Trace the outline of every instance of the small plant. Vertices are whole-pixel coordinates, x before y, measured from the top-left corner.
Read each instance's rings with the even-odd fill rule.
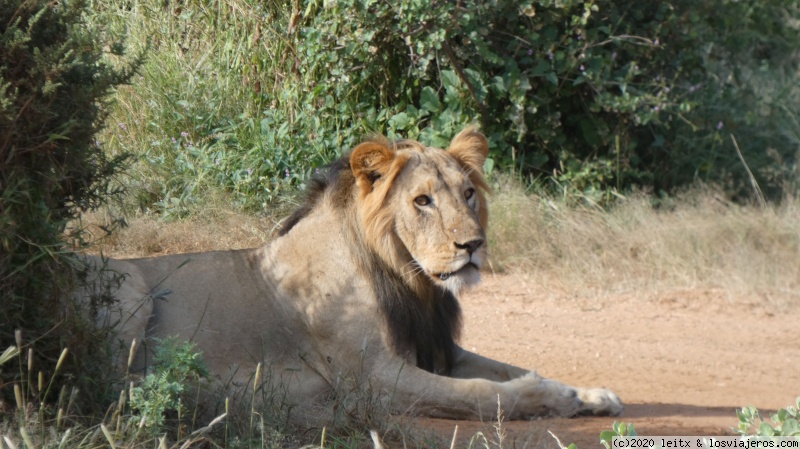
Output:
[[[499,394],[497,400],[497,414],[496,419],[492,424],[495,434],[487,437],[483,432],[478,432],[470,438],[468,448],[470,449],[480,444],[483,448],[488,449],[494,447],[498,449],[503,449],[507,436],[507,430],[503,427],[504,419],[504,415],[500,400]],[[456,425],[450,445],[451,449],[455,447],[458,428]],[[559,440],[551,433],[557,442]]]
[[[168,414],[174,413],[180,421],[185,411],[183,400],[191,385],[198,385],[198,381],[208,377],[208,372],[200,352],[196,352],[194,343],[185,341],[181,342],[174,337],[163,339],[156,339],[156,346],[153,365],[154,372],[146,376],[140,385],[130,389],[130,405],[132,412],[131,419],[139,423],[154,435],[163,431]]]
[[[623,422],[614,422],[612,425],[612,429],[603,431],[600,434],[600,443],[607,449],[612,449],[612,441],[614,437],[638,436],[633,423],[627,424]]]
[[[736,412],[739,422],[735,431],[744,437],[756,436],[760,437],[795,436],[800,436],[800,397],[798,397],[794,406],[790,406],[779,410],[771,416],[771,422],[767,422],[762,418],[758,409],[752,406],[744,407]],[[612,441],[615,437],[638,436],[633,423],[628,424],[614,421],[612,429],[600,432],[600,442],[607,449],[613,448]],[[566,447],[553,435],[561,449],[577,449],[574,443]]]
[[[14,448],[41,448],[67,447],[81,449],[100,447],[133,447],[186,448],[202,441],[209,441],[209,434],[227,415],[219,416],[203,427],[189,434],[183,422],[174,427],[165,417],[176,413],[179,420],[184,410],[182,396],[206,374],[200,353],[194,352],[192,344],[171,339],[160,340],[155,352],[156,372],[150,375],[138,387],[131,383],[130,388],[120,392],[119,401],[111,406],[105,416],[79,417],[75,404],[81,392],[62,383],[60,393],[56,394],[57,378],[70,351],[64,350],[53,368],[46,363],[39,367],[35,367],[33,346],[23,341],[21,331],[16,331],[16,345],[8,347],[0,353],[0,373],[11,364],[28,367],[19,376],[20,382],[0,384],[0,393],[12,389],[14,401],[7,404],[0,401],[0,447]],[[167,434],[177,436],[169,445]],[[11,409],[15,413],[4,413]]]
[[[798,397],[794,406],[790,406],[779,410],[771,416],[770,423],[762,418],[759,411],[754,406],[744,407],[736,412],[739,422],[736,432],[743,436],[764,436],[768,437],[775,436],[800,436],[800,397]]]

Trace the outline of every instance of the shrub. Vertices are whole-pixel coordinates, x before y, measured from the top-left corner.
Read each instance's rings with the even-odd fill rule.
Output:
[[[218,2],[188,1],[172,7],[160,1],[146,0],[139,2],[140,8],[120,8],[117,1],[99,0],[94,13],[111,21],[115,30],[130,31],[132,45],[148,49],[149,57],[131,86],[120,89],[111,127],[105,130],[101,138],[110,153],[136,153],[136,162],[130,182],[137,208],[160,213],[167,217],[183,217],[203,202],[204,196],[212,190],[222,190],[230,195],[232,202],[254,208],[276,203],[311,174],[312,169],[333,157],[329,145],[323,150],[308,141],[314,138],[313,105],[292,102],[305,87],[286,66],[294,60],[292,42],[286,36],[290,10],[285,2],[253,2],[242,0],[229,0]],[[319,129],[316,136],[328,136],[329,129]]]
[[[138,206],[171,214],[186,214],[207,189],[223,188],[241,205],[262,208],[284,198],[318,166],[351,147],[367,133],[376,131],[443,146],[464,125],[478,121],[489,136],[492,150],[486,169],[497,167],[545,180],[592,200],[603,200],[634,185],[667,192],[698,179],[720,183],[733,195],[749,194],[752,186],[742,158],[766,193],[774,198],[797,187],[796,151],[800,138],[798,90],[794,81],[800,32],[795,21],[799,0],[673,0],[655,3],[611,0],[437,1],[408,0],[388,2],[352,0],[254,3],[246,0],[226,0],[214,5],[192,0],[173,8],[147,0],[138,8],[119,8],[114,2],[100,0],[98,10],[115,16],[119,27],[130,29],[143,47],[147,41],[154,54],[134,89],[124,90],[115,119],[120,124],[105,135],[113,151],[137,150],[141,157]],[[737,136],[741,159],[729,135]]]
[[[128,80],[137,61],[115,68],[104,61],[104,43],[112,52],[121,53],[120,43],[99,40],[101,29],[85,20],[86,4],[81,0],[58,2],[36,0],[23,2],[0,1],[0,162],[0,278],[3,305],[0,309],[0,341],[14,341],[14,329],[24,329],[26,337],[38,340],[38,357],[55,362],[64,346],[70,347],[91,334],[91,330],[73,324],[69,319],[74,311],[63,299],[65,290],[72,287],[66,260],[67,239],[79,244],[82,236],[79,229],[65,239],[64,231],[68,222],[84,211],[99,207],[116,191],[111,182],[125,160],[125,155],[109,158],[95,142],[94,136],[103,124],[107,108],[106,97],[113,87]],[[0,386],[21,371],[4,371]],[[83,363],[88,352],[75,351],[74,362]]]
[[[785,166],[793,167],[798,134],[796,89],[788,90],[797,66],[798,26],[789,19],[799,2],[706,0],[702,2],[675,0],[660,3],[570,0],[442,2],[407,1],[396,3],[339,0],[322,5],[310,0],[297,51],[306,58],[300,69],[307,81],[315,79],[308,102],[340,106],[330,111],[332,117],[348,117],[361,127],[360,119],[443,146],[456,130],[472,120],[481,121],[493,144],[493,164],[536,176],[551,176],[558,183],[588,194],[640,185],[669,190],[699,178],[727,182],[732,193],[748,185],[744,170],[726,132],[739,134],[744,156],[762,183],[775,187],[796,173],[796,169],[781,172]]]

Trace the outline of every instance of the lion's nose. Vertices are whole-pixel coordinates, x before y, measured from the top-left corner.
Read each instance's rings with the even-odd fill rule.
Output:
[[[465,249],[471,254],[480,247],[483,243],[484,239],[476,239],[463,243],[455,243],[455,246],[460,249]]]

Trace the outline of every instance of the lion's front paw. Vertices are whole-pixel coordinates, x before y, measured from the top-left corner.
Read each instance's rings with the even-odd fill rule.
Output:
[[[544,379],[543,384],[548,385],[547,389],[549,392],[546,399],[548,410],[546,416],[567,417],[571,417],[580,413],[583,409],[585,405],[582,399],[578,394],[578,390],[574,388],[549,379]]]
[[[527,419],[535,417],[557,416],[562,417],[569,417],[580,413],[585,404],[578,394],[578,390],[553,380],[543,378],[534,372],[530,372],[526,375],[508,382],[505,385],[514,392],[515,397],[511,419]]]
[[[578,396],[584,404],[578,414],[581,415],[593,415],[598,416],[603,415],[612,416],[616,416],[620,415],[624,407],[619,397],[613,392],[607,389],[601,388],[594,389],[578,389]]]
[[[526,375],[508,382],[505,384],[514,396],[511,418],[526,418],[546,416],[569,417],[591,415],[605,415],[616,416],[622,412],[623,406],[618,396],[609,390],[600,388],[596,389],[575,388],[550,379],[543,378],[534,372],[530,372]]]

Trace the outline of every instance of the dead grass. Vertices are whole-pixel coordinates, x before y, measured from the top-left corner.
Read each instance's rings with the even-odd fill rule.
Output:
[[[732,300],[764,300],[782,304],[800,299],[800,200],[786,200],[783,205],[763,207],[735,205],[714,189],[698,188],[665,202],[658,208],[653,207],[652,198],[643,194],[632,194],[608,211],[588,206],[576,206],[552,197],[526,194],[518,184],[506,180],[497,185],[491,203],[490,240],[491,270],[517,273],[522,272],[551,287],[558,295],[579,296],[634,294],[648,299],[685,289],[722,291]],[[260,246],[272,240],[278,222],[290,212],[284,209],[262,218],[244,213],[226,205],[225,201],[215,201],[188,219],[166,222],[146,215],[129,218],[128,227],[104,238],[100,227],[95,234],[99,243],[92,251],[115,257],[135,257]],[[87,222],[102,222],[102,215],[84,217]]]
[[[105,256],[124,258],[157,256],[169,254],[258,247],[270,241],[275,235],[279,222],[287,212],[281,211],[263,216],[257,216],[245,213],[236,208],[219,203],[214,206],[206,208],[185,219],[165,221],[149,215],[137,215],[126,219],[127,226],[108,235],[100,225],[109,221],[107,213],[86,214],[83,218],[83,223],[88,225],[92,240],[96,242],[92,247],[90,252],[97,254],[102,252]]]
[[[782,304],[800,299],[800,200],[787,200],[782,206],[742,206],[731,203],[713,189],[699,188],[678,196],[657,208],[653,208],[652,197],[635,193],[608,211],[586,206],[568,206],[565,202],[542,196],[524,194],[521,189],[507,183],[494,198],[491,213],[490,243],[494,268],[514,272],[526,272],[568,294],[593,292],[598,295],[631,293],[647,298],[682,289],[703,289],[724,290],[731,300],[760,298]]]

